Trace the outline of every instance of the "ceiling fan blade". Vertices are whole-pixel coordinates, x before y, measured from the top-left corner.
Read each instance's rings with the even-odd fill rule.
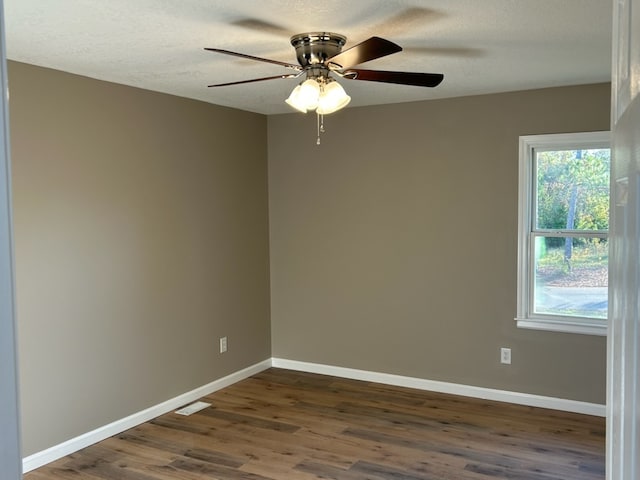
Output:
[[[277,79],[281,79],[296,78],[303,74],[303,70],[301,72],[293,74],[280,75],[253,79],[237,81],[218,84],[207,85],[210,87],[218,87],[234,85],[250,83],[269,80]]]
[[[372,37],[326,60],[326,64],[332,68],[345,68],[360,64],[395,53],[402,51],[402,47],[388,40],[378,37]]]
[[[484,56],[484,52],[482,49],[470,47],[405,47],[403,51],[409,54],[427,55],[436,56],[446,56],[466,58],[472,58]]]
[[[244,18],[231,22],[232,25],[251,30],[255,32],[265,33],[284,37],[286,38],[290,36],[290,29],[288,29],[283,26],[262,20],[251,18]]]
[[[381,22],[374,25],[369,26],[370,30],[386,36],[392,36],[405,34],[411,30],[416,30],[420,28],[424,29],[427,22],[433,22],[445,16],[442,12],[428,8],[420,7],[409,7],[385,19]]]
[[[278,65],[300,71],[303,70],[301,66],[275,60],[263,58],[236,52],[221,49],[211,48],[205,48],[203,49],[210,51],[224,54],[238,57],[251,60],[269,63]]]
[[[355,69],[347,69],[342,74],[345,78],[353,80],[359,80],[380,82],[387,83],[427,87],[434,87],[440,84],[444,78],[443,74],[408,72],[386,71]]]

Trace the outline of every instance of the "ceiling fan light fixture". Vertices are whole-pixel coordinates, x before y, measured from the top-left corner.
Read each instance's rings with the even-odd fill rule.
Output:
[[[347,95],[344,89],[340,84],[330,77],[325,77],[319,81],[314,78],[308,79],[295,87],[285,102],[293,108],[303,113],[314,110],[321,115],[325,115],[333,113],[343,108],[349,104],[351,97]]]
[[[333,113],[345,107],[349,104],[351,97],[347,95],[343,87],[338,82],[331,80],[324,85],[318,102],[317,113],[321,115],[325,115]]]

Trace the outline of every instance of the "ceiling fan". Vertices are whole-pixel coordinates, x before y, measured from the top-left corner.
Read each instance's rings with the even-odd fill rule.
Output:
[[[354,67],[366,62],[402,51],[402,47],[388,40],[374,36],[343,51],[346,40],[344,35],[326,32],[310,32],[293,35],[290,40],[295,50],[299,65],[216,48],[204,48],[209,51],[282,66],[295,71],[294,73],[209,85],[209,87],[221,87],[277,79],[297,78],[306,74],[306,79],[295,88],[285,102],[300,112],[315,111],[318,115],[318,143],[322,127],[321,122],[324,115],[338,111],[350,102],[350,98],[332,75],[349,80],[359,80],[425,87],[434,87],[440,84],[444,78],[443,74],[373,70],[366,70]]]

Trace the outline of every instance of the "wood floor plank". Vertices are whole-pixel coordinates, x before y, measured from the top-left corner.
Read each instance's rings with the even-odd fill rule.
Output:
[[[169,413],[26,474],[24,480],[192,480],[201,479],[238,480],[365,480],[486,480],[499,478],[529,480],[604,480],[605,422],[602,418],[424,391],[280,369],[269,369],[204,398],[211,406],[189,416]]]

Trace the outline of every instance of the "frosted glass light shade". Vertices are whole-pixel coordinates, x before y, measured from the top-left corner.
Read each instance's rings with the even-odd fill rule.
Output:
[[[300,93],[301,85],[297,85],[293,90],[290,95],[285,101],[289,105],[293,108],[303,113],[307,113],[307,109],[300,99]]]
[[[316,79],[308,79],[295,87],[285,102],[293,108],[303,113],[306,113],[311,110],[316,110],[317,114],[324,115],[333,113],[343,108],[349,104],[351,99],[340,84],[331,78],[327,78],[322,86]]]
[[[320,95],[320,85],[315,79],[308,79],[299,85],[294,89],[289,97],[285,102],[297,110],[305,113],[309,110],[314,110],[317,108]]]
[[[320,85],[316,80],[312,79],[308,79],[300,85],[300,90],[298,96],[301,105],[304,105],[307,110],[313,110],[317,108],[320,94]]]
[[[317,113],[323,115],[333,113],[343,108],[349,104],[351,97],[347,95],[342,86],[337,81],[331,81],[324,86],[318,102]]]

